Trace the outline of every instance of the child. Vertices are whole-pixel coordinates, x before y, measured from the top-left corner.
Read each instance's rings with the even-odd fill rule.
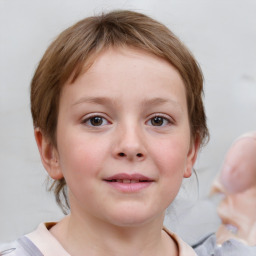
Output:
[[[208,136],[204,107],[202,102],[203,82],[201,71],[192,55],[173,33],[160,23],[142,14],[129,11],[115,11],[105,14],[85,19],[64,31],[48,48],[36,71],[31,84],[31,107],[36,139],[42,162],[49,175],[54,181],[51,187],[55,194],[57,201],[64,210],[70,209],[70,213],[58,223],[50,223],[40,224],[37,230],[17,240],[6,253],[10,255],[52,255],[71,256],[90,255],[141,255],[152,256],[179,255],[188,256],[196,255],[192,248],[183,242],[180,238],[163,227],[165,210],[177,195],[183,178],[190,177],[199,148]]]

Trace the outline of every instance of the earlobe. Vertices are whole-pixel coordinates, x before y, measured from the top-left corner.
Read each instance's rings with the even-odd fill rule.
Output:
[[[63,178],[63,177],[60,166],[58,152],[55,146],[44,136],[39,128],[35,128],[34,133],[36,141],[39,151],[42,163],[44,167],[48,173],[50,177],[56,180]]]
[[[200,138],[198,137],[193,141],[192,140],[191,144],[187,157],[187,162],[185,171],[183,177],[185,178],[189,178],[192,174],[193,167],[197,158],[198,153],[200,146]]]

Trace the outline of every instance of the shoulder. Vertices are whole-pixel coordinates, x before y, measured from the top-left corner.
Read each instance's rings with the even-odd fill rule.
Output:
[[[43,255],[39,250],[27,237],[24,236],[12,242],[3,244],[0,245],[0,256],[43,256]]]
[[[47,223],[41,223],[36,230],[26,235],[27,238],[31,241],[32,241],[35,246],[39,249],[42,254],[43,255],[54,256],[58,255],[65,256],[70,256],[68,253],[62,246],[57,239],[53,236],[49,230],[57,223],[54,222],[51,222]]]
[[[250,256],[255,256],[256,254],[256,246],[250,246],[246,245],[239,241],[235,239],[230,239],[224,242],[223,244],[219,245],[216,242],[216,238],[215,233],[204,238],[192,247],[195,249],[195,250],[198,256],[212,255],[213,256],[221,255],[230,256],[239,256],[243,255]]]
[[[186,243],[181,239],[178,235],[171,232],[167,229],[164,226],[163,230],[176,242],[178,248],[179,254],[179,256],[197,256],[196,252]]]
[[[17,241],[13,241],[13,242],[2,244],[0,244],[0,256],[5,255],[10,256],[15,255],[14,252],[16,250],[17,246]]]

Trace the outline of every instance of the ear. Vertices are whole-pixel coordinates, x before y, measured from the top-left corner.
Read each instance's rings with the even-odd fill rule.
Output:
[[[34,133],[37,144],[40,154],[42,163],[44,167],[48,173],[50,177],[56,180],[63,178],[63,177],[60,166],[59,157],[58,152],[55,146],[44,136],[39,128],[35,128]]]
[[[187,156],[187,160],[186,167],[183,177],[185,178],[189,178],[192,174],[192,170],[194,165],[197,158],[198,153],[200,146],[200,139],[198,135],[191,143],[189,151]]]

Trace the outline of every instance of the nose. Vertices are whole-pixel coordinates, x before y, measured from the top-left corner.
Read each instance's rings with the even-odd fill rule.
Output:
[[[119,127],[119,130],[116,135],[116,142],[114,146],[114,157],[120,159],[126,159],[130,161],[141,161],[145,159],[146,157],[145,139],[143,135],[143,131],[137,126],[130,126],[128,127]]]

